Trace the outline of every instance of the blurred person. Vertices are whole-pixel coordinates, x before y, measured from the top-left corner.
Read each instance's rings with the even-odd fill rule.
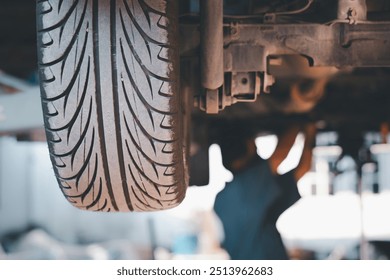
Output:
[[[314,124],[304,126],[305,142],[304,147],[299,164],[295,169],[283,175],[277,173],[278,167],[287,156],[295,141],[297,135],[301,130],[299,126],[292,126],[279,135],[276,150],[268,160],[263,160],[258,156],[253,133],[246,126],[227,127],[222,131],[220,144],[224,166],[233,173],[234,177],[217,196],[214,207],[214,211],[222,223],[225,237],[221,245],[228,253],[232,259],[258,259],[279,260],[288,259],[288,255],[276,226],[277,220],[282,213],[300,199],[297,187],[297,181],[311,168],[312,150],[316,132]]]

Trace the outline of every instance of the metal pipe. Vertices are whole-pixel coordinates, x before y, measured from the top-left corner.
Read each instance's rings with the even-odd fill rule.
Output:
[[[224,79],[223,54],[223,0],[201,0],[200,4],[201,20],[201,84],[205,89],[214,90],[218,89],[223,85]]]

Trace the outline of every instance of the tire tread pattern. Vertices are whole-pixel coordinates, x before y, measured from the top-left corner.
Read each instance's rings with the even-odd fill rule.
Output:
[[[96,211],[153,211],[175,207],[183,200],[185,193],[185,170],[183,163],[182,115],[178,90],[178,59],[174,35],[176,31],[175,0],[39,0],[37,4],[39,59],[42,99],[46,132],[53,167],[61,190],[70,203],[81,209]],[[102,32],[105,22],[109,22],[109,36]]]

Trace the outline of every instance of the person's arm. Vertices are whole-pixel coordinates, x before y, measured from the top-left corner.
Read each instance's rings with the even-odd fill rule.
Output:
[[[277,174],[277,169],[279,166],[287,156],[293,145],[298,134],[300,130],[300,127],[296,125],[293,125],[282,134],[278,137],[278,143],[276,148],[273,154],[269,159],[269,163],[271,171],[273,174]]]
[[[304,129],[305,139],[304,147],[300,161],[294,172],[294,176],[296,181],[297,181],[303,177],[311,168],[312,160],[312,150],[315,143],[316,132],[316,128],[314,123],[313,123],[306,125]]]

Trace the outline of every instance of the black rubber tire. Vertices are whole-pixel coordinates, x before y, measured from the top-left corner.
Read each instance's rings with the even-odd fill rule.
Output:
[[[171,208],[183,201],[187,184],[185,163],[183,153],[185,140],[183,134],[183,120],[179,88],[179,61],[177,44],[178,34],[177,0],[37,0],[38,49],[42,99],[47,139],[53,165],[61,190],[70,203],[81,209],[96,211],[151,211]]]

